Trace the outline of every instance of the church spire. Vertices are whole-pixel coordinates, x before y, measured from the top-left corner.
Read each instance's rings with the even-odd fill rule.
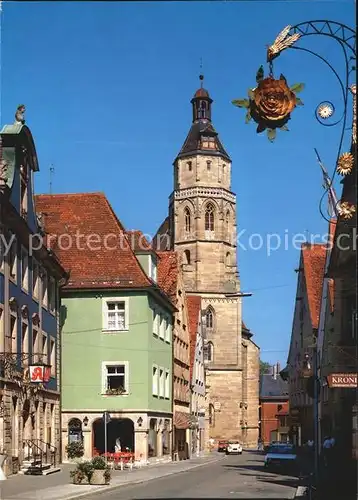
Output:
[[[204,120],[211,121],[211,105],[213,101],[210,97],[208,92],[203,86],[204,75],[200,73],[199,77],[200,81],[200,88],[196,91],[192,100],[191,100],[193,111],[193,123],[199,120]]]

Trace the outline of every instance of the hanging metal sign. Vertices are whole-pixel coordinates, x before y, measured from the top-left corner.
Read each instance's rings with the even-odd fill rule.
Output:
[[[358,384],[357,383],[357,374],[351,373],[339,373],[335,374],[331,374],[327,376],[327,380],[329,388],[357,388]]]

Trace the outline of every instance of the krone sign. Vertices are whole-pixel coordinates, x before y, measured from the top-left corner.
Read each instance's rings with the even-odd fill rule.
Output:
[[[327,378],[328,386],[331,388],[357,388],[357,374],[351,373],[339,373],[335,374],[330,374]]]

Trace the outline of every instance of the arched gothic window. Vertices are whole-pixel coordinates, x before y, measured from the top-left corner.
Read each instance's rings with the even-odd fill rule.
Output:
[[[184,263],[188,265],[190,265],[191,261],[190,251],[189,250],[185,250],[184,253]]]
[[[206,328],[211,329],[215,328],[214,327],[214,313],[211,307],[209,307],[206,311],[206,315],[205,313],[206,319]]]
[[[225,225],[226,237],[229,238],[230,232],[230,213],[229,209],[226,213],[225,221]]]
[[[214,420],[215,414],[214,406],[211,402],[209,405],[209,424],[212,426],[216,425]]]
[[[185,224],[185,231],[186,233],[190,233],[191,229],[191,216],[190,212],[188,208],[186,208],[184,212]]]
[[[227,252],[226,255],[226,266],[230,266],[231,264],[231,257],[230,252]]]
[[[209,203],[206,208],[205,213],[205,230],[208,231],[214,231],[214,213],[215,211],[213,205],[210,203]]]
[[[213,361],[213,346],[212,342],[208,342],[207,344],[207,348],[206,357],[207,361],[209,362]]]

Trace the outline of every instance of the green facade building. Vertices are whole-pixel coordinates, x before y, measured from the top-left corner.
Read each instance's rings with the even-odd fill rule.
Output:
[[[51,247],[70,274],[70,279],[62,294],[61,307],[61,372],[62,444],[63,456],[66,461],[66,446],[73,441],[83,440],[86,459],[99,453],[131,450],[138,460],[171,456],[170,434],[172,429],[172,324],[175,307],[156,282],[157,256],[140,232],[126,232],[103,194],[99,193],[82,194],[42,195],[37,197],[37,210],[46,214],[46,230]],[[105,440],[103,412],[109,412],[110,420],[107,424],[107,442]]]

